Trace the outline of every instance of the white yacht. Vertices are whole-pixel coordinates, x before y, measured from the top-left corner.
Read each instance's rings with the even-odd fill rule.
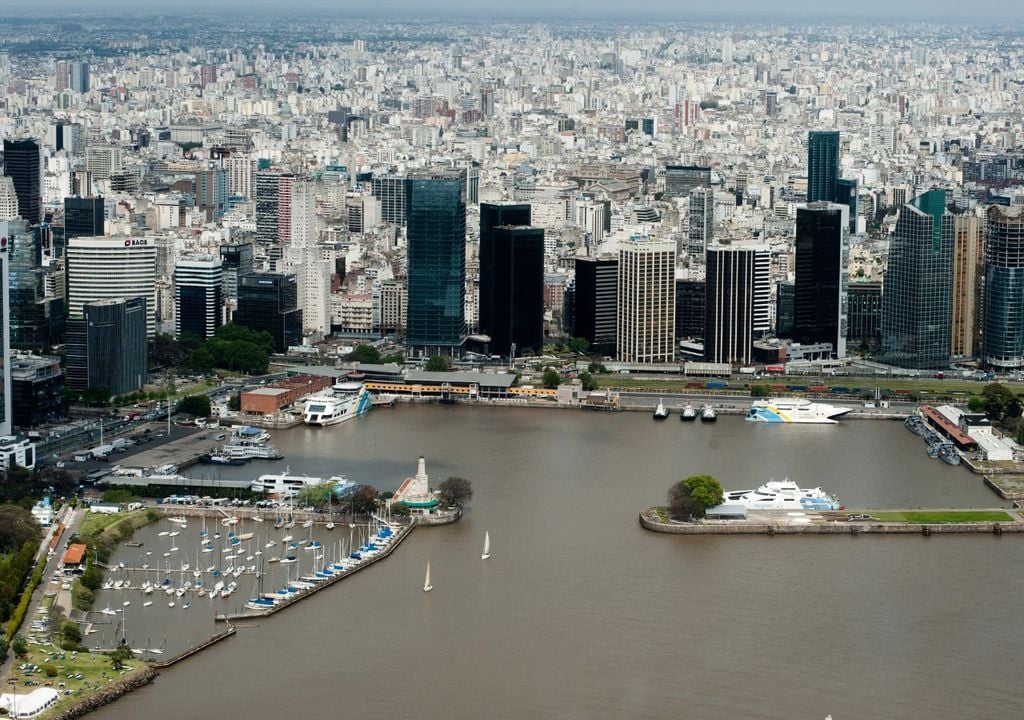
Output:
[[[725,491],[723,505],[738,505],[751,509],[839,510],[844,508],[839,502],[820,488],[802,489],[796,483],[787,479],[782,481],[769,481],[754,490],[732,491]]]
[[[333,393],[329,395],[318,395],[305,400],[304,419],[305,424],[316,426],[326,426],[340,423],[363,414],[369,410],[372,406],[371,396],[362,383],[356,382],[344,382],[333,385]]]
[[[754,400],[746,417],[747,421],[781,423],[826,424],[836,424],[838,418],[850,412],[850,408],[813,402],[802,398],[775,398]]]

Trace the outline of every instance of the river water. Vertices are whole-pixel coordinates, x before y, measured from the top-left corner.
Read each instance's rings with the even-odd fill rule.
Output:
[[[453,526],[418,529],[391,557],[162,673],[155,683],[95,713],[95,718],[127,719],[339,717],[478,718],[825,718],[1004,718],[1024,715],[1024,622],[1018,606],[1024,590],[1023,548],[1017,536],[674,537],[646,532],[636,523],[639,509],[663,502],[669,483],[691,474],[711,473],[728,489],[748,488],[774,476],[835,492],[848,507],[993,507],[1002,503],[974,474],[927,458],[922,440],[890,421],[847,421],[837,427],[771,426],[724,416],[714,425],[653,422],[647,413],[595,413],[478,407],[398,406],[328,429],[297,428],[274,434],[286,460],[221,471],[242,478],[277,468],[324,476],[336,473],[392,491],[424,454],[433,484],[452,474],[471,478],[476,493],[464,518]],[[169,611],[140,631],[157,641],[212,632],[212,610],[203,605],[207,619]],[[479,560],[484,532],[491,533],[493,558]],[[433,593],[420,591],[427,560],[432,566]]]

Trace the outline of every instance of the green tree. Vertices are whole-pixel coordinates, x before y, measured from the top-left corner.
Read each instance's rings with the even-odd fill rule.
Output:
[[[568,349],[572,352],[578,354],[585,354],[589,348],[589,342],[586,338],[580,337],[572,337],[568,343]]]
[[[392,363],[400,365],[404,365],[405,361],[405,357],[404,353],[400,351],[396,351],[388,354],[382,357],[381,362],[386,363]]]
[[[83,637],[80,629],[77,624],[71,621],[65,621],[61,627],[62,648],[72,650],[76,649],[81,645]],[[71,647],[64,647],[65,644]]]
[[[442,502],[449,506],[462,505],[472,499],[473,492],[471,481],[462,477],[452,476],[438,484],[438,493]]]
[[[202,395],[191,395],[186,397],[179,403],[178,412],[200,417],[208,417],[211,413],[211,402],[208,396]]]
[[[101,587],[103,579],[102,571],[91,563],[84,572],[80,579],[82,586],[94,593]]]
[[[1000,422],[1010,418],[1015,418],[1021,416],[1021,400],[1015,396],[1009,388],[999,382],[993,382],[985,385],[982,391],[982,396],[986,403],[986,413],[992,421]]]
[[[1015,433],[1015,439],[1018,444],[1024,446],[1024,416],[1018,420]]]
[[[451,370],[451,364],[448,358],[440,356],[433,356],[428,359],[424,369],[427,371],[440,372],[446,372]]]
[[[984,397],[975,395],[970,397],[968,403],[968,409],[974,412],[987,412],[987,402]]]
[[[391,504],[390,509],[392,514],[398,516],[406,516],[410,515],[410,508],[406,503],[402,502],[396,502]]]
[[[27,652],[27,643],[23,635],[17,634],[13,639],[11,645],[11,649],[15,655],[19,657],[25,655]]]
[[[211,372],[216,366],[216,359],[209,349],[204,346],[198,348],[192,352],[188,359],[188,366],[190,370],[197,372]]]
[[[585,371],[580,373],[579,378],[581,382],[581,386],[584,391],[592,391],[597,388],[597,384],[592,375],[589,372]]]
[[[111,398],[111,392],[109,388],[96,386],[98,387],[90,387],[83,391],[80,396],[80,400],[84,405],[92,407],[104,407],[108,406]]]
[[[695,475],[686,478],[670,487],[668,495],[670,516],[677,519],[689,519],[703,517],[707,509],[723,503],[724,499],[724,494],[720,485],[716,479],[708,475]]]
[[[750,393],[751,397],[758,398],[768,397],[770,394],[770,390],[769,386],[761,384],[753,384],[750,389]]]
[[[9,553],[29,543],[38,542],[40,535],[40,529],[29,511],[15,505],[0,505],[0,553]],[[13,470],[8,472],[7,482],[20,482]],[[30,476],[29,471],[23,471]]]
[[[347,359],[361,363],[368,364],[376,364],[380,362],[381,358],[379,351],[372,344],[363,344],[358,346],[348,355]]]
[[[235,393],[230,396],[228,403],[228,409],[233,412],[239,411],[241,407],[241,400],[240,393]]]
[[[316,485],[306,485],[299,491],[298,498],[298,502],[304,506],[311,506],[317,508],[321,508],[328,505],[333,494],[334,488],[334,483],[330,482],[327,482]]]
[[[562,380],[561,374],[555,368],[547,368],[543,375],[543,387],[549,389],[556,389]]]
[[[132,657],[132,651],[128,646],[122,644],[117,647],[110,655],[111,664],[114,671],[120,671],[124,669],[125,665]]]

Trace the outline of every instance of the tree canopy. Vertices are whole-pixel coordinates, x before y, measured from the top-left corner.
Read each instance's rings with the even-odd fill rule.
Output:
[[[449,359],[441,356],[433,356],[428,359],[424,369],[427,371],[440,372],[446,372],[451,370],[451,364]]]
[[[38,542],[40,535],[40,529],[30,512],[16,505],[0,505],[0,553],[7,554],[27,543]]]
[[[694,475],[686,478],[671,486],[668,494],[669,512],[672,517],[678,519],[690,519],[703,517],[707,509],[721,504],[724,500],[724,494],[720,483],[710,475]]]
[[[969,401],[969,408],[975,411],[983,411],[993,422],[1003,422],[1021,416],[1022,407],[1021,400],[1006,386],[996,381],[985,385],[980,395],[972,397]],[[1014,428],[1016,423],[1011,423]]]
[[[315,485],[306,485],[299,491],[298,498],[298,502],[305,506],[311,506],[315,508],[322,508],[328,505],[333,494],[334,490],[334,483],[330,482],[326,482]]]
[[[191,395],[184,398],[180,403],[178,407],[178,412],[200,417],[208,417],[211,413],[211,402],[208,396],[202,395]]]
[[[347,359],[361,363],[370,364],[375,364],[380,362],[381,356],[378,350],[372,344],[363,344],[358,346],[348,355]]]
[[[442,502],[449,506],[462,505],[472,499],[473,492],[471,481],[462,477],[452,476],[438,484],[438,493]]]
[[[556,389],[561,382],[562,379],[560,374],[555,368],[548,368],[544,371],[543,378],[543,387],[547,389]]]

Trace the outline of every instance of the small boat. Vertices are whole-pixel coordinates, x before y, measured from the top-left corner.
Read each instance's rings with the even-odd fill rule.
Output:
[[[938,455],[939,459],[948,464],[953,465],[959,465],[961,462],[961,457],[952,443],[945,443],[939,447]]]
[[[680,414],[680,421],[695,421],[697,418],[697,413],[695,409],[691,403],[687,403],[684,407]]]
[[[280,564],[295,564],[298,560],[296,556],[288,556],[280,560]]]
[[[707,404],[702,407],[700,418],[702,422],[715,422],[717,419],[717,414],[712,405]]]
[[[327,522],[324,527],[328,530],[333,530],[335,527],[335,523],[333,522]]]
[[[305,521],[302,525],[303,528],[310,528],[314,524],[312,519]]]
[[[168,601],[168,607],[172,608],[176,606],[176,604],[174,601],[170,601],[169,603]]]
[[[148,607],[152,605],[153,603],[153,601],[147,601],[143,603],[143,607]]]
[[[429,561],[427,562],[425,578],[423,589],[424,592],[430,592],[433,588],[431,581],[431,576],[430,565]]]
[[[485,540],[483,550],[481,557],[482,560],[486,560],[491,557],[490,548],[490,544],[489,531],[485,533]]]
[[[662,400],[660,400],[653,414],[653,418],[656,420],[664,420],[669,416],[669,412]]]

